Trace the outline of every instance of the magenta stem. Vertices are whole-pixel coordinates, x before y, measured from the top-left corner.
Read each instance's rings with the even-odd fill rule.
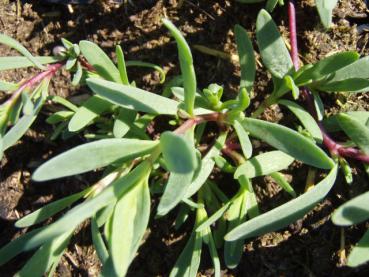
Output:
[[[12,93],[12,96],[2,105],[7,105],[7,104],[12,102],[19,97],[20,94],[27,88],[31,88],[35,86],[39,83],[44,79],[47,78],[51,78],[63,65],[63,63],[58,63],[47,66],[49,67],[44,71],[40,73],[28,80],[23,83],[17,90]]]
[[[205,114],[203,115],[199,115],[193,118],[188,119],[180,126],[175,130],[174,129],[174,133],[179,134],[183,134],[192,127],[198,124],[209,121],[218,122],[222,122],[224,119],[224,114],[218,112],[214,112],[214,113]]]
[[[364,154],[359,150],[355,148],[350,147],[346,147],[334,141],[329,135],[322,124],[318,119],[316,110],[311,92],[308,89],[304,88],[301,91],[305,102],[310,113],[315,119],[317,121],[323,137],[323,143],[329,151],[331,155],[337,157],[337,156],[344,157],[352,158],[369,164],[369,156]],[[294,0],[290,0],[288,4],[288,10],[289,22],[290,34],[291,56],[296,72],[299,68],[298,49],[297,39],[296,24],[296,15],[295,2]]]

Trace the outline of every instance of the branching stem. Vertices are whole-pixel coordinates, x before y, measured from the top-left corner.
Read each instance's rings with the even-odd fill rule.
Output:
[[[307,107],[310,113],[315,119],[318,123],[318,124],[323,136],[323,143],[330,152],[332,156],[337,157],[343,157],[352,158],[369,164],[369,156],[363,153],[359,150],[355,148],[350,147],[346,147],[334,141],[329,135],[322,124],[318,119],[316,110],[314,104],[313,97],[308,89],[304,88],[301,92]],[[296,23],[296,17],[295,2],[294,0],[290,0],[288,4],[288,12],[289,20],[290,36],[291,52],[291,56],[295,69],[297,70],[299,69],[298,48],[297,40]]]

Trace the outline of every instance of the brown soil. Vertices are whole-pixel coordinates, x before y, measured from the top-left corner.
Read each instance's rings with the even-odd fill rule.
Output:
[[[184,1],[183,6],[178,9],[176,0],[162,1],[137,0],[133,2],[135,6],[117,6],[106,1],[99,1],[89,6],[74,6],[74,13],[70,13],[65,6],[44,5],[34,1],[24,5],[17,16],[16,1],[0,0],[0,32],[12,36],[28,48],[33,54],[48,55],[62,37],[77,42],[83,39],[93,40],[112,55],[116,44],[121,43],[127,59],[148,61],[161,65],[168,73],[168,78],[179,73],[176,45],[161,24],[160,19],[167,15],[185,34],[190,45],[199,44],[230,54],[236,54],[232,28],[236,23],[242,24],[254,37],[256,14],[263,5],[244,5],[231,1]],[[266,235],[247,242],[240,266],[234,270],[223,269],[226,276],[369,276],[369,264],[353,270],[343,266],[337,254],[340,248],[340,230],[331,223],[330,214],[341,203],[366,189],[368,178],[360,164],[356,164],[354,184],[347,186],[341,175],[329,196],[303,219],[284,230]],[[30,174],[45,159],[77,144],[81,140],[51,142],[47,136],[51,128],[44,123],[44,113],[23,139],[6,153],[1,163],[0,180],[0,246],[26,232],[13,227],[15,220],[45,204],[80,190],[98,179],[94,174],[68,178],[55,182],[40,184],[30,182]],[[369,53],[367,46],[369,32],[356,27],[368,21],[368,13],[362,0],[343,0],[335,11],[334,28],[326,33],[321,27],[312,0],[299,1],[297,13],[299,42],[302,62],[314,62],[331,53],[344,50],[356,50],[364,55]],[[192,226],[191,220],[177,232],[173,229],[174,212],[168,218],[157,220],[151,220],[145,243],[130,268],[129,276],[167,276],[184,246]],[[58,276],[98,276],[100,265],[92,245],[87,221],[76,234],[57,270]],[[225,85],[226,97],[232,97],[236,94],[240,75],[238,66],[232,61],[202,54],[194,49],[193,53],[200,89],[212,82]],[[254,181],[263,212],[290,199],[271,180],[260,178]],[[343,110],[368,110],[368,96],[364,94],[348,97],[344,95],[324,97],[327,111],[333,113]],[[131,80],[135,79],[140,87],[158,92],[162,89],[157,75],[149,71],[135,70],[129,72]],[[69,88],[68,73],[61,73],[54,79],[52,93],[65,96],[86,92],[83,87],[77,90]],[[254,107],[270,92],[270,81],[259,63]],[[296,191],[303,192],[307,169],[297,164],[289,173]],[[30,255],[25,253],[15,258],[0,269],[0,276],[12,276],[24,263]],[[358,241],[367,227],[363,224],[345,230],[347,250]],[[273,15],[286,39],[288,35],[286,10],[280,7]],[[32,73],[32,70],[18,70],[14,72],[0,72],[0,79],[18,81]],[[205,251],[200,270],[204,276],[212,275],[211,263]],[[278,108],[266,110],[264,118],[275,121],[281,119],[281,113]],[[235,185],[230,176],[214,176],[227,186]],[[0,56],[15,54],[0,45]],[[294,124],[286,117],[287,123]]]

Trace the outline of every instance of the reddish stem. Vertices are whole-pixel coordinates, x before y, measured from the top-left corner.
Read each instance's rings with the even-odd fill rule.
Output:
[[[305,102],[310,113],[315,119],[317,121],[323,137],[323,143],[329,151],[333,156],[347,157],[362,161],[362,162],[369,163],[369,156],[364,154],[359,150],[355,148],[350,147],[346,147],[336,142],[329,136],[321,122],[319,122],[316,109],[314,105],[313,97],[308,89],[304,88],[301,91]],[[289,25],[290,31],[291,56],[296,72],[299,68],[298,49],[297,39],[296,24],[296,17],[295,2],[294,0],[290,0],[288,4]]]
[[[44,71],[40,73],[28,80],[23,83],[17,90],[12,93],[12,96],[2,105],[7,105],[7,104],[12,102],[19,97],[20,94],[27,88],[31,88],[35,86],[39,83],[44,79],[47,78],[51,78],[63,65],[63,63],[58,63],[47,66],[49,67]]]
[[[199,115],[193,118],[191,118],[187,120],[180,126],[175,130],[174,129],[174,133],[179,134],[183,134],[192,127],[203,122],[209,121],[218,122],[222,122],[224,119],[224,114],[217,112],[208,114],[200,115]]]

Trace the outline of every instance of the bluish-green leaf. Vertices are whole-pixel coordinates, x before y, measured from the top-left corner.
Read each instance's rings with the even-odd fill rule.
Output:
[[[121,161],[125,160],[126,161],[148,154],[158,145],[158,142],[133,139],[117,139],[104,139],[97,141],[84,144],[67,151],[53,158],[42,165],[35,171],[32,177],[34,181],[44,181],[83,173],[102,167],[104,167],[118,160]]]
[[[128,268],[135,255],[146,230],[150,214],[150,194],[147,180],[148,176],[146,176],[121,198],[117,202],[112,218],[111,235],[109,240],[111,257],[115,270],[119,276],[125,276]]]
[[[332,169],[328,175],[312,189],[298,197],[272,210],[250,220],[237,227],[226,235],[225,240],[230,241],[249,238],[259,236],[285,227],[294,222],[302,217],[327,195],[334,184],[337,174],[338,167],[336,164]]]
[[[0,80],[0,91],[11,91],[15,90],[20,86],[17,84],[8,82]]]
[[[327,131],[332,132],[336,132],[342,130],[338,120],[338,114],[330,116],[323,120],[323,124]],[[369,112],[367,111],[352,111],[350,112],[346,112],[347,115],[361,123],[363,125],[368,126],[366,125],[369,119]]]
[[[201,233],[193,232],[190,237],[186,245],[181,254],[177,260],[169,276],[172,277],[196,277],[198,269],[200,265],[202,248],[202,237]]]
[[[273,172],[275,173],[271,173],[270,175],[279,186],[293,197],[296,197],[296,193],[293,188],[287,181],[283,174],[282,174],[278,172]]]
[[[272,18],[266,10],[261,10],[258,15],[256,26],[256,32],[257,42],[259,47],[263,62],[265,65],[273,75],[281,79],[286,75],[291,72],[293,68],[293,64],[288,50],[285,44],[283,39],[280,34],[277,27]]]
[[[161,216],[165,215],[179,203],[185,196],[189,186],[191,183],[194,173],[195,172],[182,173],[178,173],[172,172],[169,177],[169,179],[166,185],[164,192],[157,209],[157,216]]]
[[[123,51],[120,45],[117,45],[116,48],[117,66],[119,71],[122,84],[126,85],[130,85],[126,68],[126,64]]]
[[[116,118],[114,122],[113,131],[114,136],[117,138],[121,138],[125,136],[130,129],[130,127],[137,116],[137,113],[134,111],[122,108],[119,108],[119,113]]]
[[[338,1],[339,0],[315,0],[315,1],[320,18],[322,23],[325,28],[330,28],[332,23],[332,13],[334,8]]]
[[[79,44],[80,49],[83,55],[91,65],[92,65],[99,75],[108,80],[120,83],[122,82],[119,71],[115,65],[100,47],[90,41],[82,40]]]
[[[314,118],[302,107],[294,102],[287,100],[279,100],[278,103],[283,105],[287,107],[300,121],[302,124],[309,132],[312,136],[318,143],[322,143],[323,139],[323,137],[319,127]]]
[[[341,127],[344,131],[352,140],[365,154],[369,154],[369,129],[359,121],[356,119],[347,114],[342,113],[337,116],[337,118],[339,123]]]
[[[15,224],[15,226],[19,228],[23,228],[28,227],[41,222],[49,218],[60,211],[69,206],[85,195],[87,192],[85,189],[84,191],[77,193],[61,199],[53,202],[44,206],[37,210],[29,214],[18,220]]]
[[[234,178],[238,179],[241,175],[245,175],[248,178],[253,178],[259,176],[269,175],[271,173],[285,169],[294,161],[294,158],[280,151],[273,151],[260,154],[248,160],[244,163],[239,166],[234,174]]]
[[[356,267],[365,263],[369,261],[369,254],[368,256],[369,248],[369,230],[367,230],[356,246],[355,245],[348,257],[347,265],[351,267]]]
[[[278,124],[250,118],[245,118],[241,123],[244,128],[252,135],[268,143],[268,144],[305,163],[319,168],[328,169],[332,168],[334,166],[334,162],[328,157],[326,153],[309,139],[298,133],[288,128]]]
[[[94,95],[84,102],[82,106],[78,108],[74,115],[71,119],[68,125],[68,130],[71,132],[76,132],[87,126],[89,124],[96,118],[103,113],[109,110],[113,106],[110,102],[98,96]]]
[[[186,137],[185,135],[178,135],[172,132],[167,131],[162,133],[160,137],[160,143],[164,159],[169,170],[169,171],[177,173],[184,173],[193,172],[197,165],[197,160],[194,146]]]
[[[247,159],[251,157],[252,155],[252,153],[253,147],[249,138],[248,134],[239,122],[236,120],[233,125],[237,134],[239,141],[240,142],[243,154]]]
[[[340,206],[333,214],[332,219],[333,223],[340,226],[348,226],[361,223],[369,218],[369,208],[368,204],[369,200],[369,191],[354,198]]]
[[[308,68],[301,68],[300,72],[296,73],[299,75],[295,80],[296,84],[300,85],[310,81],[317,81],[328,75],[332,74],[338,70],[347,66],[358,60],[360,56],[356,51],[346,51],[329,56],[318,62]]]
[[[5,70],[15,69],[34,66],[34,63],[29,60],[28,58],[21,56],[13,56],[9,57],[0,57],[0,71]],[[47,64],[54,63],[58,61],[58,58],[50,56],[51,57],[47,56],[43,57],[34,57],[34,59],[38,61],[41,64]]]
[[[35,66],[41,69],[45,69],[45,68],[29,51],[22,45],[17,41],[10,37],[0,33],[0,44],[4,44],[12,48],[13,48],[23,55],[26,58]]]
[[[242,26],[237,24],[234,29],[239,59],[241,72],[241,76],[240,87],[245,87],[249,93],[252,90],[256,72],[256,65],[253,47],[250,39],[246,31]]]
[[[190,115],[194,115],[194,105],[195,95],[197,87],[196,76],[193,64],[192,54],[190,49],[185,39],[181,33],[172,22],[165,18],[161,20],[167,29],[168,28],[172,35],[175,39],[177,43],[180,65],[181,71],[183,79],[183,84],[185,92],[185,109]]]

